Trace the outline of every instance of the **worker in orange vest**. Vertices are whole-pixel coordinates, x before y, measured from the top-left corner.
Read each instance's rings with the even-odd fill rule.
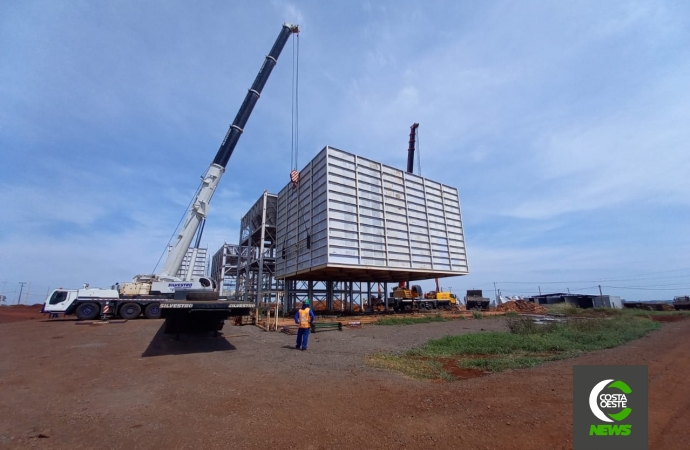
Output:
[[[305,299],[300,310],[296,312],[294,317],[295,323],[299,325],[296,344],[295,348],[303,351],[307,350],[308,339],[311,325],[314,319],[314,313],[309,307],[309,299]]]

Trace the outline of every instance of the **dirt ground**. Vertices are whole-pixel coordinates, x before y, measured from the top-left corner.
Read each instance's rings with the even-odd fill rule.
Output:
[[[364,449],[376,448],[531,449],[571,449],[573,364],[645,364],[649,366],[649,449],[685,449],[690,435],[690,391],[686,374],[690,373],[690,320],[662,323],[662,329],[617,349],[600,351],[574,359],[549,363],[537,368],[502,373],[452,382],[419,381],[365,366],[364,355],[378,351],[401,351],[442,335],[506,329],[502,318],[395,326],[374,326],[312,334],[308,352],[293,350],[295,336],[264,332],[253,326],[226,326],[223,338],[186,335],[178,341],[161,333],[161,320],[136,320],[120,324],[78,325],[72,320],[48,321],[44,319],[0,324],[0,449],[201,449],[253,448]]]
[[[29,306],[25,305],[14,305],[10,306],[0,306],[0,324],[12,322],[15,322],[31,320],[40,320],[45,318],[46,316],[41,313],[42,305],[33,305]]]

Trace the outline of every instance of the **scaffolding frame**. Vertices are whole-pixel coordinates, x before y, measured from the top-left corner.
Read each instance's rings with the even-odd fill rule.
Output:
[[[189,248],[185,254],[176,275],[179,279],[185,280],[190,269],[190,265],[192,265],[192,271],[191,275],[201,277],[207,275],[208,249],[206,248]],[[191,261],[194,254],[195,256],[194,263]],[[196,256],[194,251],[196,249]]]
[[[283,313],[287,313],[297,308],[304,300],[309,299],[313,310],[337,313],[350,313],[372,312],[375,305],[381,302],[384,306],[384,310],[388,312],[388,283],[379,283],[355,281],[320,281],[288,279],[285,283],[285,293],[283,307]]]
[[[225,243],[214,255],[212,259],[211,277],[215,280],[219,287],[219,297],[235,297],[237,290],[237,280],[240,255],[240,249],[239,245]]]
[[[276,230],[277,214],[277,195],[265,192],[242,218],[240,226],[240,236],[238,248],[238,262],[236,288],[236,299],[249,302],[254,302],[257,307],[263,303],[270,303],[279,302],[284,289],[284,281],[275,279],[275,266],[277,250]]]

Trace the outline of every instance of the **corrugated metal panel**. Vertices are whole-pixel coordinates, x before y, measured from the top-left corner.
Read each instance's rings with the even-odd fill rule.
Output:
[[[369,274],[378,270],[386,272],[403,270],[407,272],[418,271],[426,277],[464,275],[468,270],[458,193],[457,189],[327,146],[300,171],[300,181],[297,189],[288,184],[278,195],[277,239],[279,256],[276,266],[276,277],[301,278],[304,273],[330,267],[347,267],[354,278],[358,268],[366,269]]]

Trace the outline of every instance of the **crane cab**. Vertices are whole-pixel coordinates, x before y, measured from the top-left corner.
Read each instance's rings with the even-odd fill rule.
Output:
[[[41,312],[52,314],[65,313],[78,297],[78,291],[76,290],[56,289],[50,293],[44,304]]]

